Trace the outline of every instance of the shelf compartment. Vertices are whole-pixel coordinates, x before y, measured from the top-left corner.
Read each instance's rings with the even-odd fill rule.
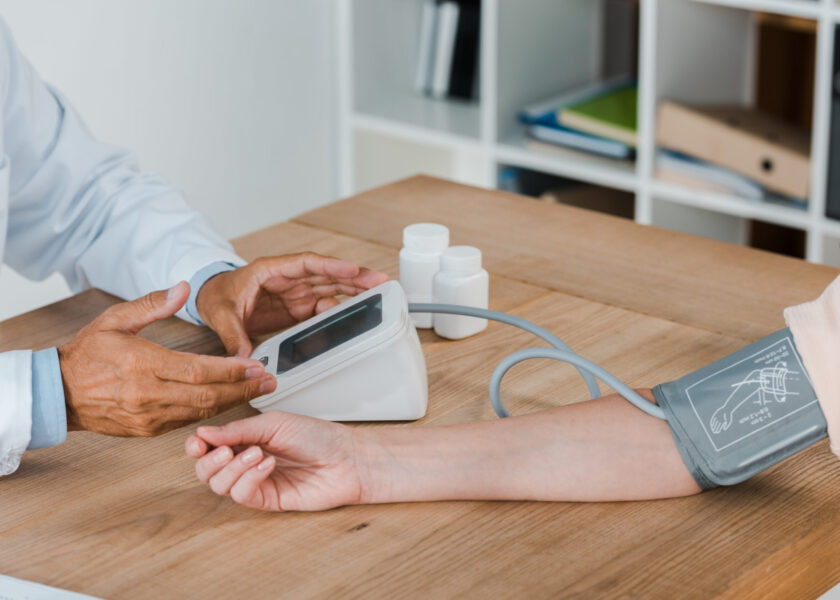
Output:
[[[655,226],[727,242],[743,245],[747,243],[746,221],[740,217],[727,214],[694,205],[686,205],[665,200],[661,198],[652,198],[651,224]]]
[[[492,185],[487,169],[487,156],[483,149],[477,147],[461,146],[440,147],[436,142],[428,143],[408,138],[384,134],[376,130],[369,131],[361,127],[352,132],[352,150],[355,156],[352,176],[355,190],[362,191],[421,173],[472,185],[485,186]]]
[[[438,99],[425,96],[415,88],[415,75],[420,44],[420,20],[423,3],[418,0],[356,0],[351,14],[353,63],[352,74],[352,113],[393,123],[396,131],[402,125],[409,128],[422,129],[448,136],[479,141],[482,137],[480,103],[449,99]]]
[[[819,19],[822,9],[819,0],[693,0],[699,3],[722,6],[746,10],[770,12],[782,15],[815,19]]]
[[[790,0],[784,3],[762,2],[709,2],[693,0],[673,0],[658,4],[655,96],[657,109],[665,99],[691,105],[735,105],[754,108],[780,122],[779,129],[806,133],[812,129],[813,86],[816,67],[816,21],[786,12],[752,12],[752,8],[766,11],[786,8],[787,4],[808,4],[809,0]],[[811,176],[807,177],[807,192],[811,198],[822,191],[812,189],[815,151],[812,142],[810,154]],[[805,193],[806,181],[799,178],[794,184]],[[691,156],[691,149],[686,145],[676,149]],[[798,96],[788,93],[793,88],[805,90]],[[714,160],[701,152],[700,158]],[[741,211],[754,212],[746,207],[750,202]],[[798,133],[790,139],[800,139]],[[769,206],[772,200],[760,206]],[[654,179],[654,184],[664,183]]]
[[[578,207],[633,220],[635,208],[635,195],[631,192],[603,186],[582,182],[577,178],[571,179],[556,175],[511,165],[503,165],[498,166],[497,188],[538,199],[547,203]]]
[[[760,220],[784,226],[807,229],[810,223],[810,217],[805,209],[787,206],[770,202],[759,202],[747,200],[739,197],[707,192],[655,180],[651,185],[651,192],[654,197],[681,204],[742,218]]]
[[[495,158],[499,162],[540,171],[608,187],[630,191],[635,191],[637,187],[637,179],[635,163],[607,158],[581,151],[560,147],[547,147],[536,152],[528,147],[529,138],[521,131],[512,135],[504,142],[496,145]]]
[[[399,101],[394,98],[377,100],[368,104],[362,103],[354,112],[352,116],[354,126],[416,141],[444,146],[453,145],[475,145],[479,143],[480,117],[480,110],[477,105],[465,103],[439,100],[413,95],[407,95]]]
[[[840,267],[840,227],[831,235],[823,236],[822,243],[822,251],[823,263],[836,267]]]
[[[517,116],[522,107],[595,81],[600,77],[602,66],[602,31],[604,24],[603,9],[604,3],[590,0],[564,0],[557,2],[546,2],[542,0],[498,0],[498,41],[496,73],[497,85],[497,113],[496,118],[497,140],[501,141],[511,136],[519,125]]]

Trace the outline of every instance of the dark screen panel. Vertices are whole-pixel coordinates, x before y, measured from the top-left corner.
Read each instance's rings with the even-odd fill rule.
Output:
[[[304,330],[282,342],[278,352],[277,373],[283,373],[316,357],[378,326],[382,321],[382,295],[378,294],[335,314],[331,317]]]

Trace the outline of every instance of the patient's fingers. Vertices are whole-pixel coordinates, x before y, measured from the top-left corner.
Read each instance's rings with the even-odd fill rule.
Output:
[[[230,490],[230,496],[236,502],[252,508],[268,508],[262,487],[262,483],[270,476],[274,469],[276,461],[274,456],[268,456],[256,466],[249,469],[242,474]],[[279,509],[279,507],[270,507],[272,508]]]
[[[197,459],[205,455],[208,451],[209,447],[205,441],[195,435],[190,435],[185,442],[185,450],[188,456]]]
[[[220,427],[210,426],[201,426],[197,428],[196,434],[210,444],[217,446],[228,445],[226,446],[268,444],[281,425],[292,417],[278,411],[270,411],[262,414],[230,422]]]
[[[196,463],[195,468],[196,474],[200,481],[207,483],[210,479],[213,476],[226,465],[233,460],[234,455],[232,450],[226,446],[221,446],[199,459]]]
[[[252,446],[228,463],[220,470],[209,479],[209,485],[214,492],[220,495],[227,495],[233,486],[242,475],[249,469],[256,466],[262,461],[263,453],[261,449],[257,446]]]

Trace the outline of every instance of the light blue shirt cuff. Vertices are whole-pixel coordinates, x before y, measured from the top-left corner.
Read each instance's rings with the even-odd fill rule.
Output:
[[[202,286],[210,279],[216,275],[237,269],[236,265],[226,262],[218,261],[207,266],[198,271],[189,281],[191,292],[185,307],[187,314],[201,325],[205,325],[198,312],[196,302],[198,294]]]
[[[31,436],[28,449],[35,449],[58,445],[64,442],[67,436],[67,429],[66,410],[63,383],[58,354],[56,347],[33,353],[32,358],[32,415]]]

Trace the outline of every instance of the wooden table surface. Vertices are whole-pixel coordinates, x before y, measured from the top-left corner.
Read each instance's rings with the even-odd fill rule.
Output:
[[[454,502],[347,507],[323,513],[271,514],[246,509],[215,495],[197,481],[182,445],[192,426],[154,439],[120,439],[74,432],[63,446],[26,453],[19,472],[0,481],[0,573],[107,598],[401,597],[586,598],[814,598],[840,581],[840,465],[823,442],[741,485],[682,499],[625,503]],[[814,297],[839,273],[835,269],[512,195],[461,186],[425,177],[416,177],[356,196],[236,240],[237,251],[247,258],[309,249],[350,259],[397,276],[402,227],[412,222],[433,221],[449,225],[453,243],[481,247],[491,278],[491,307],[525,317],[552,329],[577,350],[635,386],[651,386],[699,368],[783,326],[782,308]],[[422,336],[429,371],[430,405],[425,419],[401,426],[417,427],[495,418],[487,396],[488,379],[497,362],[511,351],[533,345],[533,338],[509,327],[492,323],[484,334],[458,342],[444,341],[425,331]],[[0,324],[0,350],[47,347],[64,341],[116,299],[90,291]],[[575,371],[548,361],[532,361],[511,371],[503,389],[509,409],[521,413],[586,399],[586,390]],[[220,354],[221,344],[205,330],[173,319],[150,327],[144,334],[170,348]],[[242,406],[212,420],[217,424],[254,413]]]

